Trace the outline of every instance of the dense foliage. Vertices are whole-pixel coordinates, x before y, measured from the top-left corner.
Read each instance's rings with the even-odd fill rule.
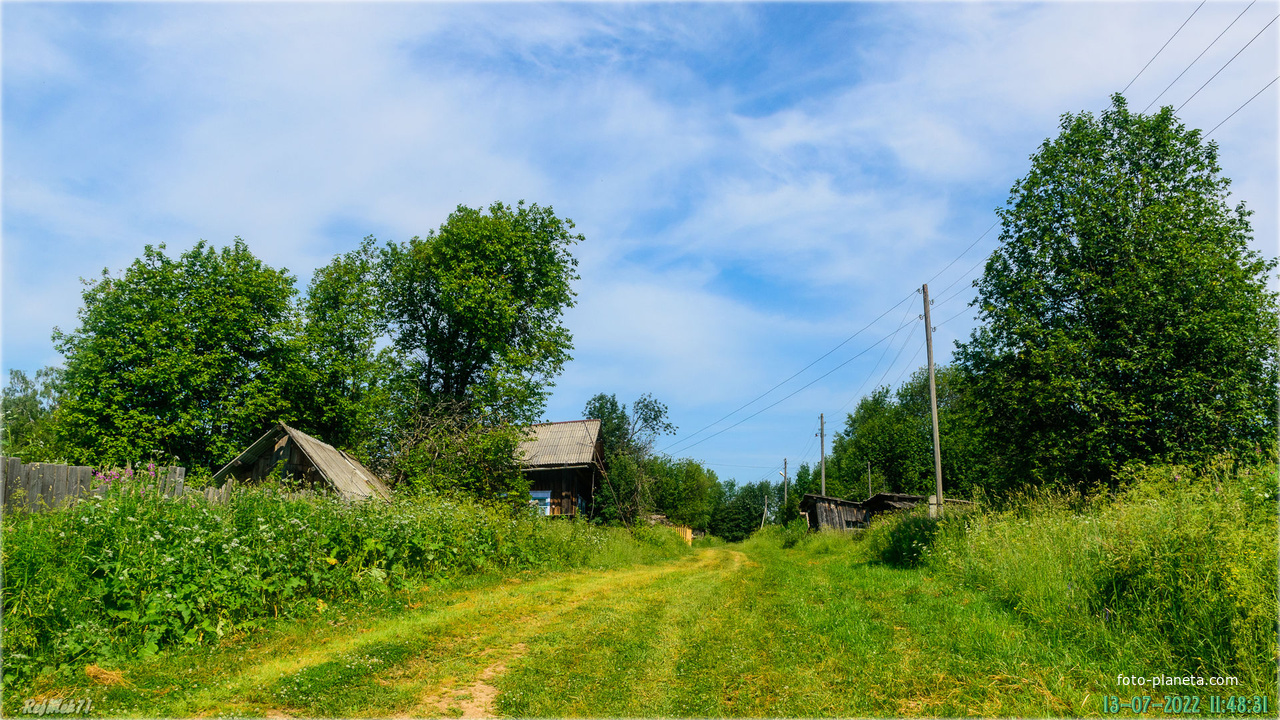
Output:
[[[894,394],[885,386],[860,400],[854,412],[847,416],[845,427],[834,436],[827,466],[827,483],[830,495],[859,499],[878,492],[894,492],[928,495],[934,491],[934,465],[927,368],[920,368]],[[942,460],[947,494],[967,498],[982,484],[978,423],[964,374],[956,366],[939,366],[935,371]]]
[[[224,505],[209,504],[199,495],[172,502],[145,491],[146,472],[115,483],[104,499],[93,499],[43,514],[11,514],[3,516],[5,686],[10,689],[38,672],[82,672],[84,665],[105,657],[143,655],[170,644],[211,642],[233,632],[251,630],[269,617],[305,615],[323,611],[326,602],[418,586],[425,579],[491,570],[590,567],[676,556],[689,550],[676,533],[648,527],[633,532],[532,515],[468,501],[402,493],[394,503],[346,503],[320,497],[287,500],[270,487],[242,491]]]
[[[1249,451],[1274,444],[1277,378],[1276,299],[1266,283],[1276,264],[1248,249],[1251,231],[1245,206],[1227,206],[1229,180],[1220,174],[1216,146],[1179,123],[1169,107],[1149,116],[1131,113],[1120,95],[1101,116],[1064,114],[1059,137],[1046,141],[1032,159],[1031,171],[1014,185],[1002,218],[1001,242],[977,284],[981,327],[957,350],[988,439],[985,445],[991,480],[1004,488],[1035,480],[1077,486],[1112,481],[1127,463],[1159,460],[1186,462],[1231,449]]]
[[[295,417],[289,394],[298,383],[301,366],[294,311],[294,277],[263,264],[239,238],[219,251],[202,241],[174,261],[159,247],[147,246],[140,257],[117,278],[106,272],[84,290],[79,329],[69,333],[54,330],[55,347],[64,355],[63,394],[57,412],[57,431],[69,458],[83,464],[120,464],[145,458],[207,468],[229,459],[269,423]]]
[[[573,222],[558,218],[549,207],[521,203],[514,208],[496,202],[485,211],[460,206],[435,233],[384,246],[379,257],[378,278],[384,325],[420,398],[464,399],[478,407],[527,424],[537,419],[552,381],[569,358],[572,337],[561,321],[564,310],[573,306],[576,261],[569,248],[584,237],[572,234]]]
[[[21,370],[11,369],[0,402],[0,455],[21,457],[33,462],[55,462],[65,458],[59,446],[54,423],[54,412],[60,401],[62,369],[55,367],[47,367],[36,371],[34,377],[29,377]]]
[[[573,304],[576,261],[568,250],[583,237],[569,233],[574,224],[545,207],[495,203],[484,211],[460,206],[436,232],[379,248],[372,237],[315,272],[304,296],[299,294],[292,276],[257,259],[241,239],[219,250],[202,241],[175,259],[152,246],[117,278],[106,271],[84,291],[79,327],[73,332],[54,331],[55,346],[65,355],[65,369],[45,368],[32,379],[13,373],[4,395],[4,451],[31,461],[63,459],[102,467],[151,460],[197,468],[218,468],[275,421],[286,421],[411,484],[433,488],[470,460],[482,458],[480,473],[497,473],[497,477],[462,479],[451,489],[465,491],[484,484],[483,497],[523,493],[500,454],[514,448],[515,426],[537,419],[553,379],[569,358],[571,338],[560,317]],[[427,432],[423,423],[443,417],[450,420]]]

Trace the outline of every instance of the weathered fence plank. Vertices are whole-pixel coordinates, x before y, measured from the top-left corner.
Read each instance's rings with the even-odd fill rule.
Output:
[[[78,496],[92,494],[101,495],[104,488],[98,485],[93,467],[42,463],[23,463],[20,458],[0,457],[0,506],[5,510],[41,511],[69,506]],[[185,468],[170,466],[155,469],[157,481],[151,488],[169,498],[178,498],[185,494]]]

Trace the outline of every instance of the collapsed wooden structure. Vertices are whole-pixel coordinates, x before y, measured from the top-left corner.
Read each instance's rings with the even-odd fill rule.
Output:
[[[530,426],[528,435],[519,448],[522,471],[529,480],[531,497],[545,515],[570,516],[585,514],[604,473],[602,444],[600,438],[600,419],[589,419],[537,424]]]
[[[880,513],[910,509],[922,502],[928,502],[929,498],[925,496],[897,493],[879,493],[863,501],[855,501],[813,494],[804,495],[800,504],[800,510],[807,515],[810,528],[814,530],[825,528],[844,530],[866,527],[872,518]],[[944,498],[945,504],[960,506],[974,504],[968,501]]]
[[[264,480],[279,466],[280,476],[289,478],[309,489],[333,492],[345,500],[379,499],[390,502],[391,492],[380,478],[350,455],[283,423],[278,423],[212,477],[216,485],[232,479],[242,484],[250,484]]]

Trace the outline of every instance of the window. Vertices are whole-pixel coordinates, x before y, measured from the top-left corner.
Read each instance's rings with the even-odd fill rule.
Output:
[[[551,491],[547,490],[545,491],[530,491],[531,501],[531,506],[535,505],[540,508],[542,515],[550,515],[550,501]]]

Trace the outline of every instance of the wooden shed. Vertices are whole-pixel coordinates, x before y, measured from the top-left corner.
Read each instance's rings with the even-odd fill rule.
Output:
[[[929,497],[900,493],[879,493],[863,501],[854,501],[817,495],[806,494],[802,499],[800,509],[808,514],[810,528],[815,530],[825,527],[843,530],[866,526],[874,516],[887,512],[910,509],[920,503],[929,501]],[[946,505],[962,506],[973,505],[968,501],[945,498]]]
[[[214,475],[215,484],[230,478],[242,483],[260,482],[282,463],[281,475],[299,480],[306,487],[333,492],[347,500],[379,499],[390,502],[391,494],[385,483],[371,471],[346,453],[283,423],[279,423]]]
[[[520,445],[522,471],[529,480],[531,497],[546,515],[569,516],[584,514],[604,473],[602,447],[599,435],[600,419],[544,423],[530,426],[528,436]]]
[[[800,508],[807,516],[810,529],[832,528],[842,530],[864,527],[869,519],[866,509],[859,502],[813,494],[805,494],[801,500]]]

